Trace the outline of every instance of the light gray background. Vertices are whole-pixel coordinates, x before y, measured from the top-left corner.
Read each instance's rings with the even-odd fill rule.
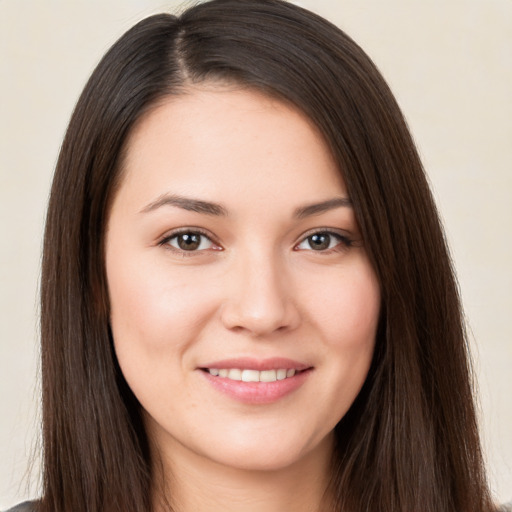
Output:
[[[426,2],[407,0],[306,0],[297,3],[320,13],[348,32],[373,58],[389,82],[408,119],[430,177],[445,225],[459,276],[462,293],[472,337],[481,394],[483,435],[492,486],[498,501],[512,499],[512,269],[512,98],[512,0],[430,0]],[[37,303],[41,240],[45,207],[53,168],[71,110],[91,70],[110,45],[132,24],[151,13],[175,9],[179,2],[146,0],[0,0],[0,435],[0,509],[38,493],[38,462],[36,458],[31,478],[24,479],[31,450],[37,453],[39,398],[37,379]]]

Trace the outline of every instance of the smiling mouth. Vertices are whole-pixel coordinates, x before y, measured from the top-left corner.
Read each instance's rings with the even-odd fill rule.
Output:
[[[314,367],[304,363],[286,358],[278,358],[259,359],[241,357],[212,362],[198,368],[212,387],[223,394],[238,402],[251,405],[261,405],[274,403],[297,390],[306,382]]]
[[[225,378],[233,381],[252,382],[262,382],[266,383],[280,381],[293,377],[297,374],[306,370],[289,369],[285,368],[279,369],[261,370],[233,368],[228,369],[216,368],[203,368],[202,370],[215,377]]]

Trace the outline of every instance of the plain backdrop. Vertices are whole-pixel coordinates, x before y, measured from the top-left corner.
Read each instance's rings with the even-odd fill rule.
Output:
[[[512,499],[512,106],[512,0],[385,0],[304,0],[296,3],[322,14],[346,31],[370,54],[390,84],[408,120],[428,172],[444,223],[458,274],[472,340],[475,365],[480,388],[483,439],[493,491],[500,502]],[[52,173],[68,119],[84,83],[101,56],[122,33],[140,19],[155,12],[172,11],[184,3],[149,0],[0,0],[0,509],[38,494],[38,457],[34,459],[31,477],[26,477],[31,453],[38,453],[39,392],[38,383],[38,292],[44,215]]]

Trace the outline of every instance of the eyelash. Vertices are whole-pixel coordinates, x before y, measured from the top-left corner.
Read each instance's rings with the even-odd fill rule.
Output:
[[[348,249],[354,245],[354,240],[349,237],[345,234],[339,232],[328,228],[320,228],[306,233],[302,236],[301,241],[295,245],[294,250],[300,245],[306,242],[310,238],[316,235],[326,235],[333,238],[337,239],[339,243],[333,247],[329,249],[316,251],[312,248],[308,249],[313,252],[318,253],[322,255],[329,255],[333,253],[337,253],[342,252]]]
[[[162,246],[168,250],[169,250],[184,257],[190,257],[195,256],[199,253],[205,251],[203,250],[200,251],[194,250],[189,251],[173,247],[168,243],[181,235],[190,234],[195,235],[199,235],[209,240],[212,244],[217,245],[213,238],[210,234],[203,230],[199,228],[185,228],[174,231],[159,241],[158,245]]]
[[[298,247],[312,237],[316,235],[325,235],[336,238],[339,243],[329,249],[323,250],[305,249],[324,255],[326,255],[346,250],[355,244],[354,240],[343,234],[328,228],[321,228],[304,234],[299,243],[294,246],[294,250],[299,250]],[[177,230],[166,236],[157,244],[184,257],[193,257],[206,250],[192,250],[188,251],[171,246],[168,242],[182,235],[188,234],[195,235],[199,235],[209,240],[212,244],[217,245],[210,234],[199,228],[187,228]],[[223,249],[215,249],[219,251]]]

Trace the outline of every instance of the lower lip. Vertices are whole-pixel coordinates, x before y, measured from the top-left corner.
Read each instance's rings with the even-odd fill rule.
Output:
[[[239,381],[212,375],[205,371],[200,371],[210,384],[217,390],[240,402],[251,404],[270,404],[278,401],[298,389],[306,380],[311,372],[311,368],[297,373],[292,377],[272,382],[247,382]]]

